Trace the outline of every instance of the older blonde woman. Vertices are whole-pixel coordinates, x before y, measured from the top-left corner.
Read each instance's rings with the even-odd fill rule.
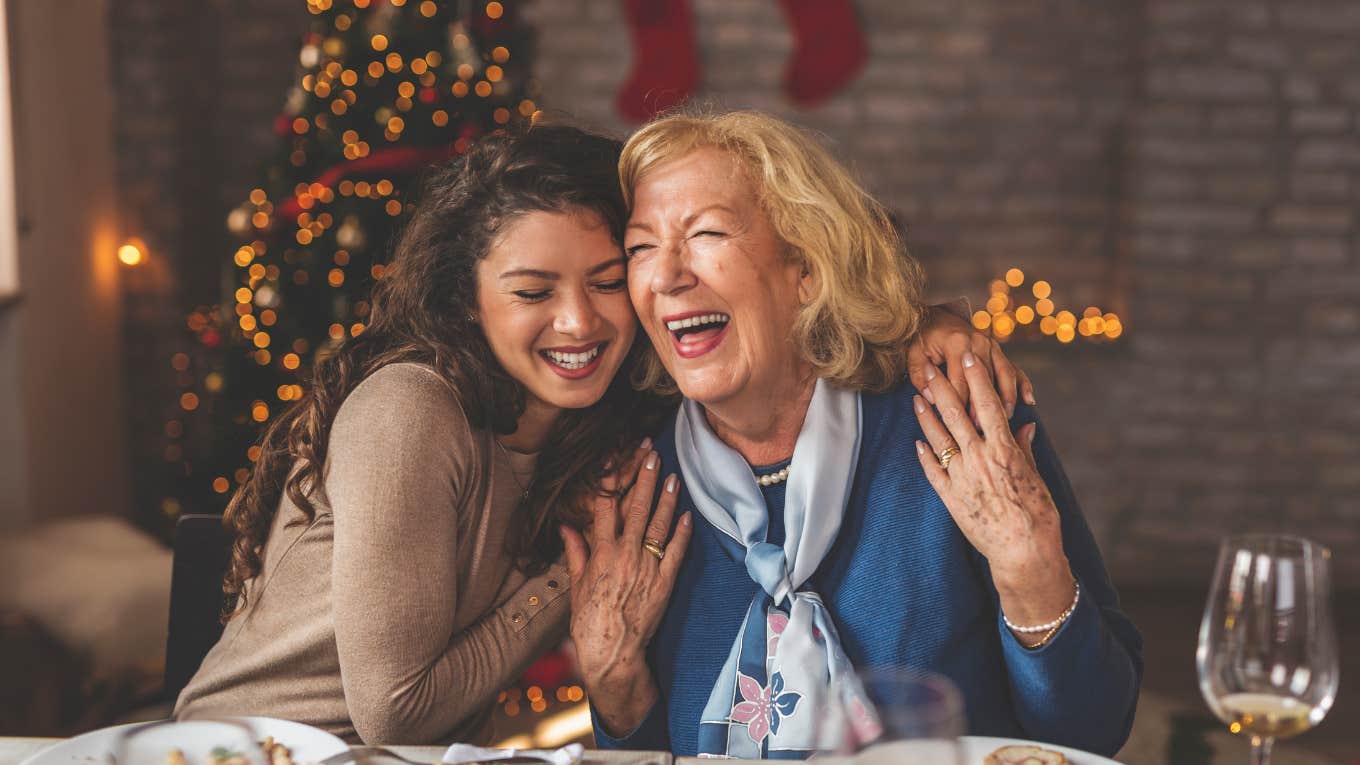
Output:
[[[567,533],[575,636],[602,746],[746,757],[804,756],[831,694],[856,685],[840,682],[862,667],[909,666],[944,673],[963,690],[972,734],[1021,736],[1113,754],[1130,729],[1141,673],[1141,637],[1123,613],[1060,465],[1031,408],[1004,406],[971,353],[962,359],[976,417],[935,369],[920,394],[906,378],[902,349],[922,324],[921,278],[883,211],[827,152],[797,129],[758,112],[714,116],[670,116],[642,128],[626,143],[620,168],[631,214],[625,234],[630,298],[655,349],[645,376],[654,387],[676,386],[686,399],[644,474],[679,470],[683,483],[668,482],[639,551],[610,537],[587,548],[579,534]],[[644,524],[652,482],[643,481],[630,499],[628,526]],[[675,545],[690,541],[684,562],[662,552],[676,511],[681,514]],[[611,509],[603,503],[595,528],[616,528]]]

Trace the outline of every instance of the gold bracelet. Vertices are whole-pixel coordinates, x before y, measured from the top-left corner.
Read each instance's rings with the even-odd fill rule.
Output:
[[[1036,650],[1043,647],[1051,641],[1063,624],[1058,625],[1053,627],[1047,632],[1041,638],[1037,643],[1025,647],[1029,650]]]

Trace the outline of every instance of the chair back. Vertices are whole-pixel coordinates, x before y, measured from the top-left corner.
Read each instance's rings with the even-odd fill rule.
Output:
[[[198,669],[206,655],[222,634],[221,616],[224,600],[222,589],[223,579],[229,563],[231,541],[220,515],[192,514],[181,517],[176,526],[173,544],[173,560],[165,672],[165,691],[172,703]]]

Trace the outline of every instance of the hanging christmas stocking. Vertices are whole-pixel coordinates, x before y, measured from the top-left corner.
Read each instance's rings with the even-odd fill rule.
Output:
[[[698,87],[699,69],[692,15],[688,0],[623,0],[626,19],[631,31],[634,65],[630,77],[617,96],[616,107],[623,116],[635,122],[645,121],[661,111],[683,102]]]
[[[867,47],[851,0],[779,0],[794,36],[795,48],[785,72],[784,88],[791,100],[804,108],[817,106],[840,90],[856,76],[867,58]]]

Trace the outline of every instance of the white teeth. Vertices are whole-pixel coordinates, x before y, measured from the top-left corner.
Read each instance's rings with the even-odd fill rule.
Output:
[[[669,321],[666,324],[668,330],[673,332],[681,329],[708,324],[723,323],[730,321],[730,316],[720,313],[713,313],[711,314],[696,316],[685,319]]]
[[[554,363],[568,370],[580,369],[588,365],[600,352],[602,345],[598,345],[589,350],[581,353],[565,353],[545,349],[544,354]]]

